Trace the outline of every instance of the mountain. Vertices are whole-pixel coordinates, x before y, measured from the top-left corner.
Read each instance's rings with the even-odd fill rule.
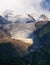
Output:
[[[43,14],[39,16],[37,20],[38,21],[48,21],[48,19],[46,15]]]
[[[22,15],[16,16],[18,20],[19,23],[29,23],[34,22],[32,23],[36,22],[34,18],[33,17],[32,18],[30,14],[30,16],[26,14],[27,15]],[[17,24],[17,21],[16,22]]]
[[[7,35],[7,32],[3,31],[5,30],[0,29],[0,61],[1,59],[0,63],[2,64],[4,63],[9,64],[13,64],[11,63],[16,64],[22,64],[23,65],[23,63],[27,65],[28,64],[35,65],[33,64],[38,65],[38,63],[42,65],[46,64],[44,65],[46,65],[47,62],[47,65],[50,65],[50,61],[49,63],[50,59],[50,28],[49,30],[50,26],[50,22],[48,21],[49,22],[42,27],[43,28],[37,29],[33,32],[33,37],[35,34],[35,38],[34,36],[33,39],[34,43],[32,45],[28,43],[24,43],[26,42],[20,40],[12,39],[11,36]],[[43,33],[43,31],[44,31],[44,32]],[[29,49],[29,50],[28,51],[28,49]]]
[[[11,35],[11,38],[15,39],[19,39],[29,41],[32,43],[32,39],[29,38],[30,33],[34,30],[35,30],[35,26],[34,25],[36,21],[33,17],[34,16],[28,15],[30,14],[22,15],[12,15],[14,14],[10,11],[6,11],[5,13],[4,11],[4,16],[0,16],[0,20],[1,24],[0,22],[0,28],[1,28],[9,34]],[[25,39],[28,38],[27,40]],[[4,24],[4,25],[3,26],[3,24]]]
[[[24,56],[23,59],[24,60],[26,64],[35,65],[50,65],[50,21],[47,21],[49,22],[42,27],[38,29],[36,29],[36,31],[32,34],[36,37],[33,37],[33,40],[34,42],[29,48],[30,53],[29,54]]]
[[[18,39],[18,37],[16,37],[17,39],[14,38],[12,38],[12,35],[10,34],[9,29],[11,30],[12,33],[12,30],[14,30],[14,34],[17,36],[17,35],[20,35],[18,34],[20,32],[21,35],[20,29],[23,29],[21,31],[23,30],[24,31],[25,27],[30,29],[31,31],[34,31],[32,30],[33,29],[32,26],[33,24],[30,25],[30,24],[29,25],[27,24],[28,25],[24,24],[24,25],[23,24],[22,25],[20,24],[17,26],[17,25],[14,25],[14,24],[13,25],[11,24],[8,25],[7,24],[3,26],[4,25],[0,26],[0,60],[2,60],[0,62],[1,65],[5,63],[5,64],[17,64],[17,65],[20,65],[21,64],[21,65],[25,65],[25,62],[23,61],[23,59],[20,58],[22,57],[28,53],[28,48],[31,45],[30,42],[28,42],[29,40],[27,40],[27,42],[25,42],[25,38],[23,38],[24,40],[21,39]],[[17,30],[18,31],[14,30],[17,27],[17,29],[18,29],[18,26],[19,26],[19,30]],[[28,29],[26,29],[26,32],[27,32],[26,37],[29,31],[27,31]],[[24,28],[22,27],[21,26],[23,25],[24,26]],[[15,31],[16,31],[16,34],[15,34]],[[19,36],[19,38],[22,38]],[[8,28],[10,26],[10,28]],[[26,38],[26,39],[28,39]],[[11,26],[12,25],[12,26]],[[25,26],[26,25],[26,26]],[[26,27],[27,26],[27,27]],[[23,33],[22,33],[23,34]]]
[[[50,59],[50,21],[41,21],[41,20],[36,22],[34,18],[30,15],[19,15],[15,16],[15,17],[11,15],[10,17],[9,15],[8,19],[6,15],[6,18],[1,16],[0,19],[0,23],[1,21],[0,26],[0,61],[1,59],[0,63],[1,63],[5,64],[3,63],[10,64],[14,64],[21,65],[19,64],[24,65],[24,64],[27,65],[29,64],[34,65],[39,65],[37,64],[41,65],[39,64],[44,65],[45,64],[50,65],[50,61],[49,63]],[[46,17],[40,16],[44,18]],[[9,23],[10,21],[11,23],[12,24]],[[31,40],[30,41],[30,42],[27,41]]]
[[[29,42],[25,43],[24,41],[20,40],[13,39],[12,40],[11,35],[9,35],[6,31],[5,33],[5,29],[4,31],[1,27],[0,30],[0,61],[1,59],[0,63],[1,65],[4,64],[14,64],[12,65],[17,64],[17,65],[22,64],[23,65],[24,64],[25,65],[24,61],[20,58],[22,57],[26,54],[28,53],[28,49],[27,51],[28,47],[32,44],[27,43]]]
[[[38,18],[36,23],[35,24],[36,27],[39,28],[48,23],[49,20],[48,20],[47,16],[43,15],[40,15],[39,18]]]
[[[33,46],[31,48],[39,48],[40,45],[42,43],[42,41],[45,41],[45,38],[48,39],[49,36],[48,37],[44,37],[45,35],[50,34],[50,29],[49,28],[50,28],[50,21],[48,21],[48,23],[44,25],[43,27],[39,28],[36,29],[36,30],[33,32],[32,36],[35,36],[33,38],[35,45],[33,44]],[[41,39],[43,37],[43,39]],[[37,47],[35,47],[37,45]],[[34,46],[34,47],[33,47]]]
[[[32,45],[32,39],[30,38],[29,37],[30,34],[36,29],[34,24],[32,23],[21,23],[19,24],[15,23],[17,24],[12,23],[14,24],[10,23],[12,24],[7,24],[1,25],[0,23],[0,28],[2,29],[9,34],[10,34],[12,39],[19,39],[25,41],[27,41],[28,42],[29,40]]]
[[[1,54],[0,54],[0,59],[1,61],[0,61],[0,64],[4,64],[5,63],[5,64],[17,64],[18,65],[19,64],[20,65],[21,64],[22,65],[22,64],[25,65],[25,62],[20,58],[22,57],[28,53],[28,50],[27,50],[29,46],[32,44],[32,41],[29,42],[30,39],[28,39],[31,32],[34,30],[35,28],[34,28],[34,23],[33,22],[29,22],[29,23],[25,21],[25,19],[23,19],[23,21],[21,23],[15,23],[16,22],[8,21],[5,17],[1,17],[2,20],[2,22],[1,22],[2,24],[0,24],[0,52]],[[4,22],[4,26],[2,22]],[[18,38],[22,38],[22,39],[18,39]],[[22,18],[24,17],[25,18],[25,16],[22,17]],[[25,22],[24,24],[23,21]],[[4,20],[6,21],[4,22]],[[11,24],[9,22],[11,22]],[[27,40],[25,41],[25,40]],[[18,17],[18,16],[17,16]],[[2,19],[3,18],[3,19]],[[18,18],[17,18],[18,19]],[[28,19],[29,20],[29,19]],[[7,22],[8,22],[8,23]],[[34,29],[33,28],[34,28]],[[27,41],[27,42],[26,42]]]
[[[22,56],[28,52],[27,49],[30,45],[29,43],[25,43],[24,41],[20,40],[12,39],[10,35],[8,34],[6,33],[8,32],[6,32],[1,29],[0,30],[0,44],[1,42],[4,43],[8,43],[9,42],[13,45],[14,45],[20,56]]]

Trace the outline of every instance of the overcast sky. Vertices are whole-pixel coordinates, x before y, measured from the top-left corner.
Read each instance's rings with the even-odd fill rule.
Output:
[[[16,12],[18,14],[22,14],[29,13],[32,14],[30,13],[36,14],[40,14],[44,13],[48,15],[49,13],[50,15],[50,0],[0,0],[0,13],[2,13],[6,10],[12,10]]]

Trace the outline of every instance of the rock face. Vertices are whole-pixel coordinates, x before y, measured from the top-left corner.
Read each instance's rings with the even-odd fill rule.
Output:
[[[46,16],[42,14],[42,16],[41,14],[37,20],[40,21],[48,21],[48,20],[47,16]]]
[[[48,18],[44,15],[39,15],[41,16],[37,19],[37,23],[34,25],[39,28],[41,27],[48,22]]]

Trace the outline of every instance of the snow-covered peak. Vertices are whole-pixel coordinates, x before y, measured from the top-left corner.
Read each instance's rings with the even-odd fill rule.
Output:
[[[9,21],[13,21],[11,22],[15,23],[13,22],[18,23],[26,23],[35,22],[34,16],[33,18],[32,16],[28,14],[16,15],[12,12],[14,11],[5,11],[4,14],[4,18]]]
[[[26,23],[35,22],[35,20],[32,16],[31,18],[31,14],[30,16],[26,15],[18,15],[20,16],[16,16],[16,21],[17,19],[19,20],[15,22],[18,23],[16,22],[20,23]]]

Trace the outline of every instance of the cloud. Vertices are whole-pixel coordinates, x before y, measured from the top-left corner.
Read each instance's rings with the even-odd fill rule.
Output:
[[[40,2],[41,10],[42,12],[43,10],[43,14],[45,14],[49,19],[50,21],[50,0],[43,0]]]
[[[14,10],[14,11],[18,13],[16,14],[25,13],[35,13],[36,12],[35,7],[36,6],[37,6],[40,0],[36,1],[37,0],[0,0],[0,11],[2,12],[6,10]]]
[[[1,13],[5,11],[6,10],[13,10],[13,11],[17,13],[15,14],[23,14],[28,13],[32,13],[36,15],[36,14],[41,15],[39,14],[44,14],[48,16],[50,16],[50,11],[49,13],[50,9],[50,5],[49,7],[50,1],[48,0],[37,0],[39,1],[35,0],[0,0],[0,11]]]

